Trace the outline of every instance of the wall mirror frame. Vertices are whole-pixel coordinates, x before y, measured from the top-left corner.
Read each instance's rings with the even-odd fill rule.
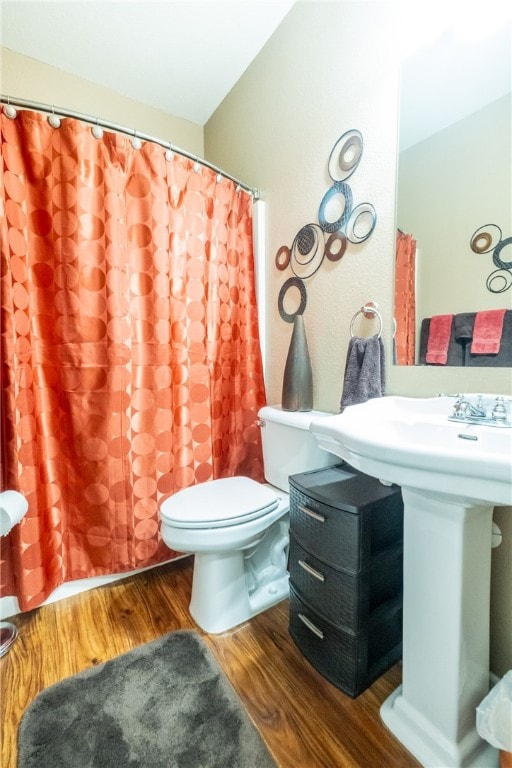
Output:
[[[512,22],[510,18],[486,34],[470,40],[453,26],[447,27],[434,40],[403,59],[400,70],[399,127],[396,206],[397,246],[402,237],[412,238],[415,248],[415,266],[412,274],[395,263],[395,363],[399,365],[418,365],[422,319],[437,315],[476,312],[488,309],[512,309],[512,269],[510,273],[510,286],[498,293],[488,289],[489,275],[496,269],[491,252],[479,253],[472,250],[470,242],[476,230],[485,225],[496,225],[502,232],[501,258],[504,263],[512,262],[512,238],[512,149],[511,90]],[[404,323],[409,323],[406,351],[403,344]],[[498,285],[505,286],[508,278],[506,273]]]

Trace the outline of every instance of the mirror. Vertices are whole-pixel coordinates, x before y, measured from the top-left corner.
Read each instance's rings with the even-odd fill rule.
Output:
[[[397,266],[395,272],[396,363],[401,364],[418,364],[422,319],[439,315],[474,312],[490,309],[512,309],[512,269],[501,270],[500,276],[490,276],[498,268],[492,250],[477,253],[469,245],[476,231],[488,225],[498,227],[501,234],[500,265],[512,265],[511,48],[512,24],[510,19],[488,36],[467,40],[453,27],[447,29],[432,43],[404,59],[401,67],[396,227],[416,242],[416,273],[404,277],[402,266]],[[410,310],[414,349],[407,362],[397,340],[408,306]],[[415,312],[411,305],[415,298]]]

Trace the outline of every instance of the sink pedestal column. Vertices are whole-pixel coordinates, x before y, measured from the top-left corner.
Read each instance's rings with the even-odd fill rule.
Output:
[[[421,764],[430,768],[491,767],[498,766],[498,752],[478,736],[475,725],[476,709],[489,690],[489,620],[492,519],[493,507],[402,487],[404,510],[404,591],[403,684],[382,704],[381,717],[387,726]]]

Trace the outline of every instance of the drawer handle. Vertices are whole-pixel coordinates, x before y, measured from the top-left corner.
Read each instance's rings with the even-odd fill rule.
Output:
[[[310,517],[319,522],[324,523],[325,521],[325,516],[312,510],[309,508],[299,504],[299,510]]]
[[[322,640],[324,639],[324,633],[309,620],[306,616],[299,612],[298,617],[310,631]]]
[[[302,560],[298,560],[298,563],[301,568],[309,574],[318,580],[324,583],[325,579],[325,575],[311,566],[306,562]]]

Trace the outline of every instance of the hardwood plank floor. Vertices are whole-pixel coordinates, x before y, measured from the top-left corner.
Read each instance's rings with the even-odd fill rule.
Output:
[[[173,630],[192,628],[204,637],[241,699],[272,753],[278,768],[417,768],[419,764],[386,729],[379,717],[379,705],[400,682],[400,665],[395,666],[355,700],[345,695],[319,675],[302,656],[288,634],[288,605],[285,601],[232,631],[219,635],[207,635],[200,630],[188,614],[193,560],[187,558],[125,579],[115,584],[80,594],[15,617],[20,634],[12,648],[0,661],[0,692],[2,732],[0,762],[1,768],[16,768],[18,724],[25,709],[37,694],[46,687],[81,670],[109,659]]]

